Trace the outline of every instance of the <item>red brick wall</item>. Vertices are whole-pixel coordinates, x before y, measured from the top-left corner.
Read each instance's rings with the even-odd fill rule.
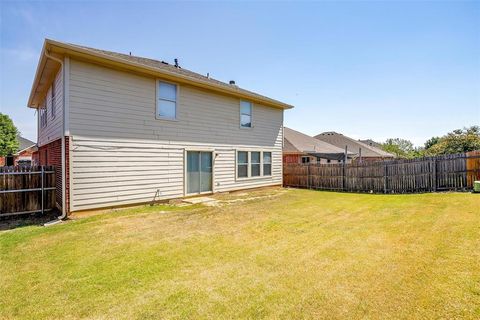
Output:
[[[32,165],[39,165],[39,154],[38,150],[36,151],[32,154]]]
[[[65,153],[66,173],[66,209],[68,214],[70,212],[69,207],[70,209],[70,187],[69,180],[70,182],[69,171],[70,168],[69,163],[69,156],[70,158],[69,151],[69,147],[70,141],[69,137],[65,137]]]
[[[5,158],[4,157],[0,157],[0,166],[5,166]]]
[[[31,157],[31,159],[34,152],[35,147],[31,147],[21,152],[19,155],[15,156],[14,160],[14,164],[15,166],[18,165],[18,160],[19,162],[21,156],[23,158],[27,157]]]
[[[34,153],[32,157],[38,165],[51,165],[55,166],[56,186],[56,201],[61,207],[62,201],[62,173],[61,150],[61,138],[48,144],[39,147],[38,151]]]
[[[293,163],[301,163],[301,154],[283,154],[283,162],[284,164]]]

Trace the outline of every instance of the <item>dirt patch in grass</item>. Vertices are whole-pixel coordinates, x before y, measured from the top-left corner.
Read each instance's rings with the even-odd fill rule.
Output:
[[[4,217],[0,217],[0,232],[2,231],[9,230],[21,227],[29,226],[33,225],[40,226],[50,221],[57,219],[62,213],[57,210],[51,210],[53,211],[48,211],[43,214],[39,213],[23,215],[19,215]]]

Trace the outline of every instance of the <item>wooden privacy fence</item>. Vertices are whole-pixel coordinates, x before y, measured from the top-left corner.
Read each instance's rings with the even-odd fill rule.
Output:
[[[15,167],[0,167],[0,217],[38,212],[43,213],[55,207],[55,171],[53,166],[19,166]]]
[[[469,190],[473,188],[473,181],[480,180],[480,150],[468,153],[413,159],[394,160],[368,163],[344,164],[283,164],[284,186],[291,187],[325,190],[359,192],[390,193],[408,193],[453,190]]]

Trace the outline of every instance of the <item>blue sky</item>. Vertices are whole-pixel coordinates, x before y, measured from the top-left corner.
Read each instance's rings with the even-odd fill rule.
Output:
[[[52,39],[169,61],[178,58],[182,67],[225,81],[234,79],[239,86],[297,106],[285,114],[285,125],[311,135],[333,130],[358,138],[372,138],[381,141],[390,137],[408,138],[418,145],[433,135],[440,135],[457,128],[480,123],[480,2],[291,2],[179,2],[175,3],[161,2],[9,2],[1,1],[0,82],[0,111],[10,115],[24,136],[36,140],[35,111],[25,108],[44,38]]]

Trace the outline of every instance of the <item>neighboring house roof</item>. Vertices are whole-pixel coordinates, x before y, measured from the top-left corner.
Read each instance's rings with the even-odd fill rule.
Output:
[[[344,149],[339,148],[333,145],[317,139],[302,133],[286,127],[284,127],[284,152],[290,152],[292,153],[297,152],[310,154],[333,159],[342,158],[344,157]],[[353,155],[353,153],[349,151],[349,155]],[[332,155],[334,157],[329,157],[328,155]]]
[[[59,67],[59,62],[55,59],[61,59],[67,55],[74,58],[90,61],[114,68],[119,68],[163,78],[200,87],[225,94],[227,94],[246,99],[276,108],[287,109],[293,108],[293,106],[264,96],[241,88],[236,85],[232,85],[167,63],[162,61],[93,48],[46,39],[43,47],[29,99],[28,106],[34,108],[38,108],[46,91]]]
[[[372,140],[373,139],[366,139],[364,140],[360,139],[357,141],[359,141],[370,146],[372,146],[376,148],[381,148],[381,144],[377,142]]]
[[[394,155],[372,146],[370,146],[364,143],[335,132],[325,132],[315,136],[315,138],[320,140],[334,145],[341,148],[345,148],[346,145],[348,150],[354,152],[358,154],[361,148],[361,157],[380,157],[387,158],[394,157]]]
[[[22,137],[18,135],[17,138],[19,145],[18,151],[15,153],[16,155],[27,149],[31,148],[32,147],[36,147],[36,143],[32,141]]]

